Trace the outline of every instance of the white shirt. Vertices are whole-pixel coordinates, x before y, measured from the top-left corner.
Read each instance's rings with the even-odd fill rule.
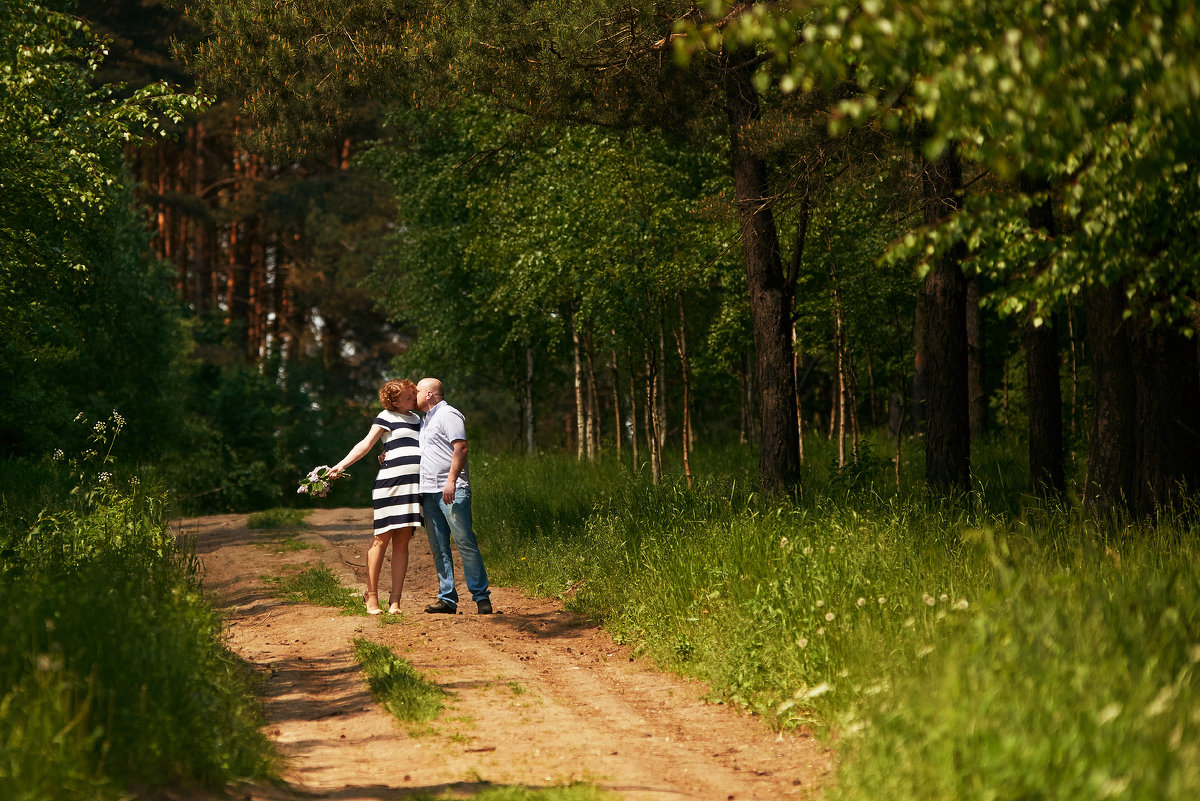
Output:
[[[443,491],[451,467],[454,441],[466,441],[465,420],[462,414],[443,400],[427,411],[423,419],[419,435],[421,455],[419,492],[424,493],[439,493]],[[468,468],[465,463],[456,480],[455,488],[469,488]]]

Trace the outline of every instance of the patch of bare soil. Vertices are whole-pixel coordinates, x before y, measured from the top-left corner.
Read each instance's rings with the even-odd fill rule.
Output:
[[[178,532],[195,538],[208,590],[227,611],[227,641],[263,678],[268,733],[286,759],[285,787],[238,787],[232,797],[254,801],[402,799],[423,791],[468,796],[487,786],[514,784],[536,789],[584,779],[631,801],[673,801],[677,799],[768,799],[812,797],[829,775],[830,754],[807,733],[778,736],[758,720],[725,706],[706,703],[702,684],[663,674],[555,600],[528,596],[511,588],[493,587],[494,616],[478,616],[468,599],[455,616],[427,614],[422,608],[436,598],[436,576],[423,531],[413,538],[399,624],[363,616],[343,616],[328,608],[280,603],[263,577],[282,575],[288,567],[319,561],[329,566],[347,586],[365,587],[365,558],[372,518],[370,509],[315,510],[297,538],[312,549],[281,549],[278,532],[249,530],[242,514],[179,520]],[[353,655],[352,639],[361,636],[385,644],[451,694],[442,716],[423,732],[411,733],[373,701]],[[385,564],[379,596],[387,598],[389,570]]]

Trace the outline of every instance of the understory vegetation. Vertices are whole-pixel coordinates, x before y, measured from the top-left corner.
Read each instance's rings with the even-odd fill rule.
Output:
[[[603,623],[615,636],[668,668],[711,682],[713,700],[752,709],[783,729],[805,724],[836,739],[839,771],[831,796],[838,799],[1192,798],[1200,791],[1200,573],[1195,514],[1143,523],[1113,517],[1103,522],[1025,498],[1004,483],[1023,480],[1003,464],[1005,447],[980,448],[996,464],[979,464],[975,474],[996,477],[994,484],[953,502],[930,500],[923,492],[896,492],[884,463],[852,475],[824,470],[830,456],[811,448],[805,494],[792,502],[759,497],[743,477],[754,470],[721,453],[697,454],[694,462],[715,468],[690,491],[679,477],[658,487],[612,464],[590,465],[565,457],[479,459],[473,467],[477,520],[493,580],[564,598],[570,607]]]
[[[163,490],[115,471],[106,457],[120,420],[97,424],[91,458],[38,465],[0,461],[0,602],[4,635],[0,639],[0,798],[16,800],[103,801],[168,787],[223,786],[234,780],[264,778],[274,774],[273,752],[259,728],[262,720],[248,668],[223,645],[221,620],[201,592],[196,555],[168,529]]]

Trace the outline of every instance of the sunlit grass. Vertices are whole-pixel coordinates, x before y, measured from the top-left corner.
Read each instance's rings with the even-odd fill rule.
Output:
[[[359,590],[344,586],[330,568],[322,564],[314,564],[305,567],[289,575],[277,576],[263,576],[264,580],[278,591],[280,601],[291,604],[306,603],[318,606],[332,607],[342,610],[342,614],[358,615],[366,613],[365,603]]]
[[[415,724],[428,723],[438,718],[442,711],[448,693],[440,687],[424,678],[411,664],[396,655],[387,647],[363,638],[356,638],[354,642],[356,658],[362,666],[368,678],[368,685],[375,700],[391,714],[406,723]]]
[[[222,623],[202,595],[197,561],[186,540],[175,541],[166,522],[163,493],[132,476],[32,468],[27,473],[39,476],[38,486],[22,484],[20,463],[6,463],[16,480],[6,484],[0,516],[0,603],[4,620],[0,646],[0,799],[104,800],[128,797],[128,787],[137,786],[150,795],[157,789],[185,785],[222,786],[231,781],[269,777],[274,771],[272,750],[261,730],[262,719],[249,670],[221,642]]]
[[[781,729],[805,724],[838,736],[841,774],[833,797],[850,799],[1034,797],[1111,798],[1189,798],[1200,793],[1200,700],[1194,687],[1200,652],[1200,549],[1196,524],[1101,522],[1020,496],[1022,470],[1005,445],[981,446],[977,491],[950,503],[931,499],[914,483],[896,488],[894,472],[882,459],[853,471],[832,471],[819,443],[811,443],[803,493],[791,500],[761,497],[740,468],[724,473],[700,473],[690,490],[676,472],[657,487],[623,469],[575,463],[572,459],[492,460],[478,476],[476,520],[494,580],[565,598],[568,606],[603,623],[615,637],[666,666],[709,681],[712,698],[753,710]]]

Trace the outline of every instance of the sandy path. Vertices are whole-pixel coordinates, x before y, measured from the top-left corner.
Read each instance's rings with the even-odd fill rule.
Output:
[[[180,520],[177,530],[196,539],[196,549],[205,567],[205,586],[227,608],[229,645],[263,675],[268,732],[288,761],[284,775],[288,788],[239,788],[235,796],[252,801],[309,798],[343,801],[401,799],[419,792],[469,794],[489,785],[553,786],[576,780],[589,780],[629,801],[665,801],[679,799],[769,799],[810,797],[830,770],[828,753],[808,735],[777,736],[755,719],[702,700],[703,685],[658,672],[553,600],[529,597],[511,588],[493,587],[494,616],[478,616],[468,601],[455,616],[425,614],[422,608],[436,596],[436,583],[428,546],[421,534],[413,539],[401,623],[384,624],[379,618],[341,616],[328,608],[279,604],[261,577],[282,574],[287,566],[323,561],[350,587],[362,587],[371,516],[370,509],[315,510],[297,538],[313,546],[310,550],[279,550],[277,532],[247,530],[243,514]],[[352,654],[352,639],[361,636],[386,644],[453,695],[431,731],[412,735],[372,701]],[[387,565],[380,594],[386,599]]]

